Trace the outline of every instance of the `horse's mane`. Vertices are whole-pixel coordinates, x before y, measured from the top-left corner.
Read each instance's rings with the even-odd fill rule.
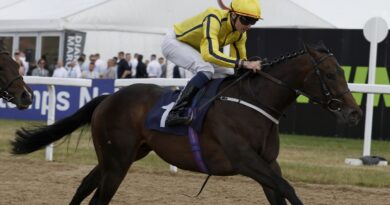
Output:
[[[302,55],[308,52],[305,48],[302,50],[286,54],[272,60],[265,59],[267,58],[262,59],[262,70],[265,72],[269,72],[272,68],[272,67],[285,61]],[[313,48],[319,52],[329,54],[330,52],[331,51],[322,44],[318,44],[320,45],[312,45]],[[235,79],[239,77],[243,74],[249,71],[245,69],[240,69],[236,75],[230,76],[226,78],[229,79]],[[256,56],[249,58],[249,60],[256,60],[261,59],[260,57]],[[254,73],[249,75],[250,76],[254,76],[258,75]]]
[[[282,62],[286,61],[286,60],[294,58],[301,55],[305,54],[307,52],[304,50],[300,50],[302,51],[295,52],[285,55],[281,56],[270,61],[269,61],[266,59],[263,60],[262,65],[263,67],[267,67],[269,66],[271,67]]]
[[[267,61],[267,59],[263,60],[262,66],[265,67],[269,66],[271,67],[276,64],[283,62],[289,59],[291,59],[304,54],[307,53],[306,49],[302,50],[285,55],[279,57],[274,59],[271,61]],[[320,43],[319,45],[313,45],[312,47],[319,52],[325,53],[328,54],[330,53],[330,50]]]

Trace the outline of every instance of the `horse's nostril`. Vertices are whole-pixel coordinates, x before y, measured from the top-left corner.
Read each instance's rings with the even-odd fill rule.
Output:
[[[355,122],[353,123],[358,123],[362,117],[362,112],[359,112],[359,110],[354,110],[350,112],[348,118],[349,120]]]
[[[21,96],[22,101],[25,103],[31,104],[32,100],[32,95],[28,92],[26,91],[22,93]]]

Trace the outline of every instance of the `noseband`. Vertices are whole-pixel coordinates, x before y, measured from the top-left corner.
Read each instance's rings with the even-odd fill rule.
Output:
[[[19,75],[20,76],[18,76],[9,82],[4,88],[0,88],[0,98],[2,98],[7,101],[9,102],[10,101],[14,98],[8,91],[9,87],[11,87],[14,82],[20,79],[23,79],[23,77]]]
[[[333,57],[334,56],[331,52],[329,54],[323,57],[318,61],[314,61],[316,60],[311,56],[311,60],[313,63],[313,70],[315,74],[319,79],[321,85],[321,89],[322,93],[325,98],[325,100],[322,99],[317,97],[314,97],[300,89],[295,89],[290,87],[289,85],[282,81],[278,79],[263,71],[260,71],[257,73],[268,79],[278,84],[291,90],[296,93],[297,96],[302,95],[310,99],[311,102],[319,104],[325,107],[329,110],[333,112],[340,112],[344,103],[339,98],[351,91],[348,88],[344,91],[339,94],[336,95],[332,94],[332,93],[325,81],[323,77],[319,68],[320,64],[327,60],[329,57]],[[306,80],[307,76],[305,79]]]

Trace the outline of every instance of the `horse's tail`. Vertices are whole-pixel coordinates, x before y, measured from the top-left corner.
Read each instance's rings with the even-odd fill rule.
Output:
[[[42,148],[58,140],[71,133],[81,126],[91,122],[91,118],[93,113],[95,109],[108,95],[103,95],[93,99],[85,105],[72,115],[54,123],[54,124],[48,126],[44,126],[34,129],[29,130],[23,128],[16,131],[16,135],[15,141],[11,142],[13,154],[27,154],[33,152]]]

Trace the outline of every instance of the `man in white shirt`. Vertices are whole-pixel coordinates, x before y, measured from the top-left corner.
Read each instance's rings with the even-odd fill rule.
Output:
[[[136,75],[137,68],[138,62],[138,55],[136,52],[131,60],[130,60],[132,72],[132,77],[134,78]]]
[[[20,60],[24,69],[24,71],[23,75],[25,75],[26,77],[28,70],[29,72],[29,64],[26,60],[26,57],[24,52],[20,51],[16,51],[14,54],[14,60],[16,61]]]
[[[92,79],[96,79],[100,78],[100,73],[95,70],[96,68],[95,64],[91,62],[89,65],[89,67],[87,71],[83,71],[82,74],[82,78]]]
[[[63,67],[63,63],[62,60],[58,60],[56,66],[55,70],[54,70],[52,78],[53,77],[67,78],[68,76],[68,71]]]
[[[100,58],[100,54],[98,53],[95,54],[96,59],[95,66],[95,71],[99,73],[102,76],[106,71],[106,62],[104,61]]]
[[[162,72],[161,65],[157,60],[155,53],[151,55],[151,60],[148,64],[147,69],[147,71],[149,78],[160,78]]]
[[[73,61],[68,64],[68,77],[71,78],[81,78],[82,75],[80,67],[77,62],[78,61]]]

